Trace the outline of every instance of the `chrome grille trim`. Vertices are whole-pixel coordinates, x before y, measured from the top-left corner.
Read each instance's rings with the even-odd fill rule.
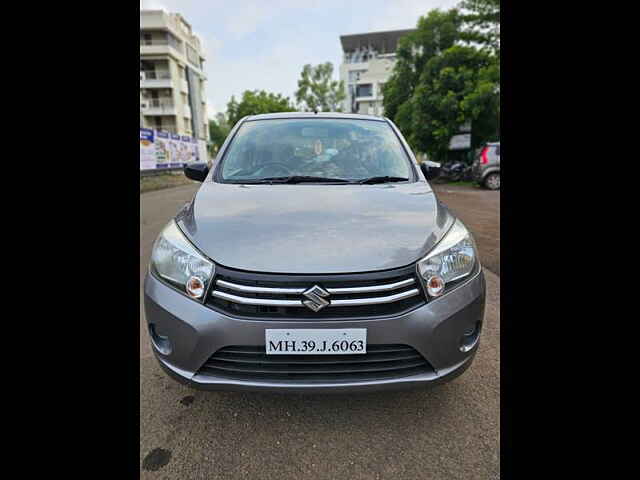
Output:
[[[334,288],[327,288],[326,290],[331,294],[349,294],[370,293],[388,291],[413,284],[415,282],[413,278],[408,278],[408,279],[393,283],[389,284],[365,286],[366,287],[356,287]]]
[[[285,300],[271,299],[253,298],[238,296],[216,290],[211,291],[212,296],[237,303],[248,305],[278,306],[283,307],[300,307],[304,306],[300,300]]]
[[[359,299],[332,300],[329,306],[352,306],[369,305],[391,303],[420,294],[418,289],[413,289],[405,292],[383,297],[375,297]]]
[[[347,319],[386,318],[406,313],[426,304],[427,300],[414,264],[383,271],[348,273],[314,274],[290,274],[241,271],[217,265],[216,274],[204,303],[210,308],[233,317],[260,320],[277,320],[290,319],[301,323],[321,319],[334,320]],[[313,298],[320,288],[320,299]],[[322,308],[316,309],[318,303],[323,303]]]
[[[216,290],[211,291],[212,296],[237,303],[248,305],[279,306],[282,307],[303,307],[304,305],[301,300],[287,300],[271,299],[253,298],[238,296]],[[334,306],[353,306],[370,305],[390,303],[414,296],[420,293],[418,289],[412,289],[405,292],[383,297],[374,297],[357,299],[331,300],[329,307]]]
[[[242,292],[253,293],[278,294],[300,294],[304,292],[306,288],[281,288],[261,287],[257,287],[237,284],[222,280],[217,280],[216,284],[222,287]]]
[[[398,282],[387,284],[366,286],[362,287],[328,288],[326,290],[331,294],[350,294],[371,293],[388,291],[414,284],[416,282],[412,277]],[[307,289],[303,288],[284,288],[258,287],[238,284],[222,280],[217,280],[216,285],[240,292],[251,293],[276,294],[301,294]]]

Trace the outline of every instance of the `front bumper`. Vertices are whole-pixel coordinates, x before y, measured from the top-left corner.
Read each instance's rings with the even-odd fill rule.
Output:
[[[194,301],[166,285],[149,273],[145,279],[144,298],[145,313],[154,353],[163,369],[173,378],[194,388],[206,390],[253,390],[301,393],[353,392],[410,388],[438,384],[452,379],[464,372],[472,362],[478,347],[485,307],[485,282],[483,274],[480,270],[476,275],[444,296],[410,312],[395,317],[358,320],[324,320],[299,322],[287,320],[252,320],[233,318]],[[297,328],[366,328],[368,344],[400,344],[412,346],[429,362],[435,371],[431,373],[368,381],[332,383],[306,383],[286,381],[246,381],[198,374],[200,367],[220,348],[233,345],[264,345],[264,329],[269,328]],[[474,325],[478,326],[478,341],[466,352],[460,349],[461,337]],[[161,338],[168,339],[165,345]]]

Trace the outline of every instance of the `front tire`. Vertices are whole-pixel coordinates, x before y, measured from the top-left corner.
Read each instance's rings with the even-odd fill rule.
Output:
[[[496,173],[492,173],[488,175],[487,176],[484,180],[483,185],[484,183],[485,188],[492,190],[499,190],[500,188],[500,174],[501,173],[497,172]]]

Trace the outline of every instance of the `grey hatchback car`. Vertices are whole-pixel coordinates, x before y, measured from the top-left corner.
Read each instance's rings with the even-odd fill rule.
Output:
[[[477,151],[476,157],[472,165],[472,175],[474,180],[486,188],[493,190],[500,190],[500,142],[492,142],[485,145]]]
[[[236,124],[217,155],[215,168],[193,163],[184,170],[189,178],[203,182],[196,194],[161,231],[154,245],[144,288],[145,317],[155,357],[168,375],[195,388],[209,390],[251,390],[289,392],[355,392],[434,385],[458,376],[470,366],[478,348],[485,307],[485,282],[472,233],[436,197],[427,180],[437,173],[418,163],[406,141],[390,119],[370,116],[332,113],[281,113],[245,117]]]

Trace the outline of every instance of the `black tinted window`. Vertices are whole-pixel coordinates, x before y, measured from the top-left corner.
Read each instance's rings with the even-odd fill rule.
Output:
[[[357,85],[356,92],[356,96],[359,97],[369,97],[373,95],[373,88],[372,84],[363,84],[361,85]]]

